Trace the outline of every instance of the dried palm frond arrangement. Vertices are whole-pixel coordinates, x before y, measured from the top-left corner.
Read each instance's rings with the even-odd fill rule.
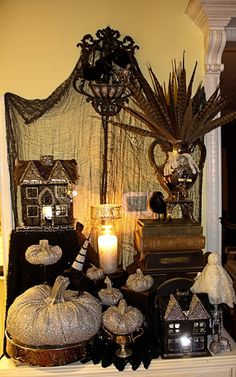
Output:
[[[206,100],[204,88],[201,82],[194,95],[192,95],[193,85],[197,64],[196,63],[188,84],[187,83],[184,55],[183,59],[178,69],[174,61],[167,88],[164,83],[163,87],[149,64],[148,69],[152,85],[151,86],[141,71],[137,63],[134,61],[133,74],[127,85],[131,95],[129,103],[123,107],[126,113],[130,113],[131,117],[147,126],[149,130],[127,124],[114,119],[110,120],[111,123],[127,130],[143,136],[148,136],[153,138],[167,141],[171,143],[180,140],[189,144],[193,143],[198,139],[202,139],[207,133],[236,119],[236,112],[232,112],[227,114],[215,117],[225,109],[229,101],[229,97],[223,96],[220,92],[220,84],[208,100]]]

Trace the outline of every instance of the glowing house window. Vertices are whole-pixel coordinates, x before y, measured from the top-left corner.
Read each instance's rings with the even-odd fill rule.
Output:
[[[68,216],[67,207],[66,205],[56,205],[55,208],[56,217],[64,217]]]
[[[56,196],[59,198],[66,198],[68,196],[67,191],[67,187],[63,186],[57,186],[56,189]]]

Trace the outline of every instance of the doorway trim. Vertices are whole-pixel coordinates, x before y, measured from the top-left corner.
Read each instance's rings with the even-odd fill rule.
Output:
[[[236,35],[232,29],[236,29],[230,26],[231,21],[236,17],[236,5],[235,0],[227,0],[227,2],[222,0],[190,0],[186,8],[185,12],[201,30],[204,36],[205,64],[204,86],[207,98],[213,93],[219,83],[221,74],[224,69],[222,62],[222,56],[228,36]],[[222,205],[222,182],[221,159],[221,130],[219,128],[206,135],[205,141],[207,150],[207,156],[204,174],[204,182],[203,186],[205,199],[203,205],[204,221],[203,226],[205,230],[206,242],[206,251],[215,251],[221,253],[222,247],[222,231],[221,227]]]

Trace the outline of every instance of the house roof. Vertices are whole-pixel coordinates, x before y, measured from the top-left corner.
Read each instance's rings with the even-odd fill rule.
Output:
[[[196,294],[193,294],[191,298],[190,305],[189,303],[188,311],[183,310],[180,303],[177,299],[173,294],[170,294],[170,298],[165,312],[164,319],[166,321],[175,321],[190,320],[209,319],[209,314]]]
[[[33,183],[46,184],[58,182],[70,182],[76,184],[78,180],[77,163],[75,159],[67,160],[52,160],[50,164],[45,164],[42,158],[41,160],[34,160],[22,161],[24,160],[17,161],[14,172],[14,177],[16,185],[22,184]]]

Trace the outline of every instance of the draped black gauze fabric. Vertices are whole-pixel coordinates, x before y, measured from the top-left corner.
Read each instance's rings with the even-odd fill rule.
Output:
[[[79,59],[73,71],[67,79],[46,99],[26,99],[11,93],[5,93],[6,124],[12,203],[15,226],[21,225],[22,220],[17,209],[21,205],[20,200],[19,190],[14,183],[14,165],[16,160],[32,160],[39,159],[43,155],[52,155],[56,159],[76,159],[78,166],[79,182],[77,188],[78,195],[74,200],[74,218],[83,224],[85,233],[90,231],[92,225],[91,218],[91,207],[100,203],[100,185],[103,155],[103,131],[100,118],[84,95],[78,93],[73,86],[73,81],[81,67],[81,59]],[[127,197],[139,194],[151,195],[152,191],[157,191],[161,189],[148,158],[148,147],[153,139],[136,135],[113,125],[109,124],[108,131],[108,182],[107,203],[121,204],[124,210],[120,224],[120,235],[119,240],[122,253],[121,259],[124,267],[131,263],[135,254],[133,236],[135,225],[137,218],[153,217],[152,212],[127,212]],[[196,220],[200,220],[201,214],[201,175],[189,195],[194,201],[194,215]],[[130,117],[121,111],[118,118],[127,123],[131,122]],[[160,155],[160,162],[164,158]]]

